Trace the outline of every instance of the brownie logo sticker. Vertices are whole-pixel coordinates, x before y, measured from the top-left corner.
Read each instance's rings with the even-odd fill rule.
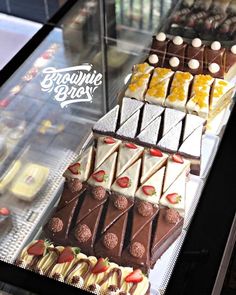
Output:
[[[86,63],[76,66],[67,68],[59,69],[52,67],[45,68],[42,72],[43,76],[43,80],[41,82],[41,89],[43,92],[54,93],[54,99],[59,102],[62,108],[63,108],[73,103],[86,102],[92,102],[94,93],[98,87],[102,84],[102,74],[93,69],[93,65]]]

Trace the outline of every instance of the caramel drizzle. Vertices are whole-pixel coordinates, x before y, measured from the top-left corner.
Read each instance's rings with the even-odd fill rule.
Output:
[[[113,268],[110,272],[106,274],[102,280],[101,279],[100,283],[97,284],[101,286],[112,276],[112,275],[116,273],[117,275],[117,285],[120,290],[121,286],[121,279],[122,273],[120,269],[118,268]]]
[[[79,264],[86,263],[88,267],[84,274],[81,277],[85,280],[87,276],[92,268],[92,264],[90,260],[85,258],[81,259],[74,264],[73,266],[68,272],[65,278],[65,280],[66,282],[69,276],[76,268]]]

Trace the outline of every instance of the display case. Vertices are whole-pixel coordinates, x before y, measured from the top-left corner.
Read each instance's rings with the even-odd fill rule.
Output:
[[[69,11],[62,9],[60,21],[55,22],[53,17],[45,27],[47,34],[41,43],[2,86],[0,92],[0,220],[0,280],[37,293],[46,293],[49,286],[55,293],[62,290],[71,294],[85,291],[97,294],[199,294],[219,294],[224,276],[224,271],[235,241],[233,221],[236,207],[233,186],[235,110],[234,106],[235,76],[234,1],[178,1],[92,1],[77,1]],[[214,23],[207,32],[201,28],[209,21]],[[231,28],[221,37],[225,23]],[[197,54],[191,55],[190,48],[198,48]],[[171,75],[160,82],[159,75]],[[7,271],[14,273],[14,280],[8,277]],[[187,19],[194,19],[194,25],[187,23]],[[193,109],[189,101],[199,106]]]

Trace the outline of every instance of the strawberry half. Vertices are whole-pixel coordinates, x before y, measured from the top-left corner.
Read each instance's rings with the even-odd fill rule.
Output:
[[[0,215],[6,216],[10,215],[10,210],[8,208],[2,207],[4,208],[0,208]]]
[[[184,161],[181,155],[177,154],[173,154],[175,155],[172,155],[172,160],[177,163],[183,164],[184,162]]]
[[[122,188],[126,188],[130,186],[131,184],[129,177],[121,177],[116,180],[116,181],[118,185]]]
[[[163,155],[161,151],[157,149],[151,148],[150,150],[150,154],[153,156],[158,157],[162,157]]]
[[[99,258],[97,261],[96,265],[93,268],[91,272],[94,274],[98,274],[106,271],[109,267],[109,261],[106,257],[106,259],[102,258]]]
[[[80,165],[81,167],[80,163],[75,163],[70,166],[68,168],[71,173],[76,175],[80,174]]]
[[[61,252],[59,257],[57,263],[64,263],[71,262],[80,251],[80,249],[78,248],[65,247],[62,252]]]
[[[38,240],[37,242],[32,245],[27,249],[27,253],[30,255],[37,256],[42,256],[44,253],[46,247],[45,244],[44,240]]]
[[[100,170],[92,174],[92,177],[95,181],[100,182],[106,181],[107,177],[108,177],[105,172],[104,170]]]
[[[142,190],[144,194],[148,196],[152,196],[156,194],[156,191],[154,187],[149,185],[144,185],[143,187],[142,185]]]
[[[105,142],[103,143],[109,144],[113,144],[117,141],[113,138],[111,137],[105,137],[103,141]]]
[[[143,275],[141,270],[139,269],[137,269],[135,270],[127,276],[126,275],[125,282],[130,283],[138,283],[142,281],[143,279]]]
[[[125,143],[125,147],[132,149],[137,149],[137,146],[135,144],[131,143]]]
[[[172,204],[177,204],[181,201],[181,197],[180,195],[176,193],[171,193],[173,194],[168,194],[166,197],[167,200]]]

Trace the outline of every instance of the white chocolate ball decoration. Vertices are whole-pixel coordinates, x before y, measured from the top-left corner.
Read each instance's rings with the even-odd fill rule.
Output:
[[[234,54],[236,54],[236,45],[233,45],[231,48],[231,52]]]
[[[156,36],[156,40],[161,41],[162,42],[166,40],[166,34],[162,32],[158,33]]]
[[[194,38],[192,41],[192,46],[196,48],[197,48],[201,47],[202,43],[201,39],[199,38]]]
[[[200,65],[199,61],[195,59],[191,59],[188,63],[188,67],[193,70],[194,70],[198,69]]]
[[[176,36],[175,38],[174,36],[173,43],[176,45],[182,45],[183,43],[183,38],[180,36]]]
[[[150,64],[157,64],[159,60],[158,56],[155,54],[151,54],[148,59]]]
[[[213,50],[220,50],[221,48],[221,43],[218,41],[214,41],[213,43],[212,41],[211,48]]]
[[[175,57],[171,57],[173,58],[170,58],[169,63],[171,67],[178,67],[180,63],[180,62],[179,58]]]
[[[211,63],[208,68],[210,72],[214,74],[218,72],[219,72],[220,68],[220,66],[216,63]]]

